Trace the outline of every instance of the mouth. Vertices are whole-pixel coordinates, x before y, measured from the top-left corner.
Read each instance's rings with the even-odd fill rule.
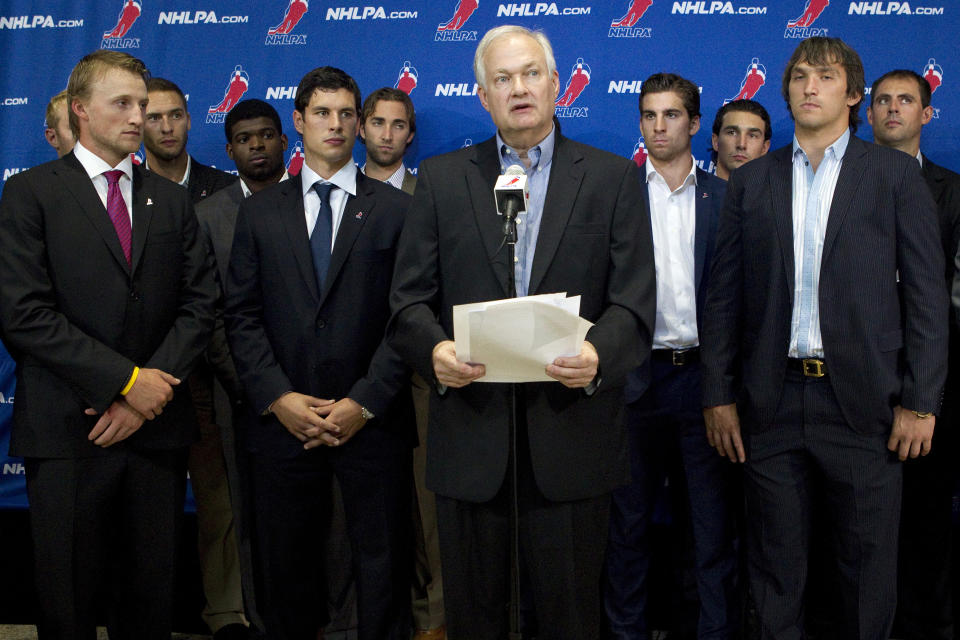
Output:
[[[805,102],[800,105],[801,110],[815,110],[820,108],[819,104],[811,102]]]
[[[345,138],[341,137],[332,137],[325,140],[325,144],[336,146],[342,146],[345,142]]]
[[[268,159],[267,155],[255,155],[250,157],[249,163],[256,166],[261,166],[267,163]]]
[[[741,154],[737,154],[733,156],[733,159],[739,162],[746,162],[749,158],[746,156]]]
[[[888,128],[892,128],[902,126],[902,122],[898,120],[894,119],[890,119],[885,122],[885,126]]]
[[[380,151],[385,152],[391,152],[394,150],[392,146],[388,145],[380,145],[377,147]]]
[[[512,106],[510,110],[514,113],[520,112],[521,113],[526,113],[533,110],[533,105],[528,103],[523,103]]]

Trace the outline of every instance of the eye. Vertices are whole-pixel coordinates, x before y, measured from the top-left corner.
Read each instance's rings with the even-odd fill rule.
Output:
[[[508,80],[507,76],[503,75],[499,75],[494,78],[494,83],[497,84],[505,84]]]
[[[265,139],[273,139],[275,136],[275,132],[272,130],[266,130],[261,133],[261,136]]]
[[[244,135],[240,135],[236,137],[236,143],[239,144],[244,144],[248,141],[249,137],[250,136]]]

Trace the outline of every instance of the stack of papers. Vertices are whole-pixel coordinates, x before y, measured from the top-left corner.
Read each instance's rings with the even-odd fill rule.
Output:
[[[545,367],[559,357],[579,356],[585,336],[593,323],[579,317],[580,296],[569,297],[564,292],[453,306],[454,335],[458,360],[465,362],[485,365],[486,373],[478,382],[519,382],[554,381],[546,374]]]

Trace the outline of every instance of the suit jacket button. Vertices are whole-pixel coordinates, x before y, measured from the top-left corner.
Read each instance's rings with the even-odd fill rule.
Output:
[[[321,319],[317,321],[317,325],[316,325],[318,329],[322,329],[326,327],[326,323],[325,320]]]
[[[134,290],[130,292],[130,296],[132,300],[136,301],[140,301],[141,297],[138,291]]]

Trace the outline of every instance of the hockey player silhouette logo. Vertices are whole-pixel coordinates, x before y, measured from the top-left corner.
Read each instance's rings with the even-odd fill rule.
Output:
[[[437,31],[455,31],[460,29],[475,12],[479,4],[479,0],[459,0],[453,16],[448,22],[438,25]]]
[[[751,64],[748,67],[745,75],[740,87],[739,93],[733,98],[724,101],[724,104],[737,100],[752,99],[765,83],[766,70],[764,66],[760,64],[758,58],[752,58]]]
[[[631,0],[629,7],[626,13],[618,19],[611,22],[611,28],[616,27],[633,27],[640,19],[652,4],[652,0]]]
[[[810,27],[822,13],[826,7],[830,4],[829,0],[807,0],[804,10],[801,16],[787,24],[787,28],[795,28]]]
[[[582,58],[578,58],[576,63],[573,67],[564,92],[556,102],[556,106],[569,106],[573,105],[590,81],[591,70],[589,66],[584,62]]]
[[[303,144],[298,139],[287,163],[287,173],[291,176],[298,175],[302,168],[304,160]]]
[[[647,157],[647,153],[643,136],[640,136],[637,143],[634,147],[633,151],[632,158],[638,167],[643,165]]]
[[[418,81],[418,74],[416,69],[411,65],[410,61],[405,61],[399,74],[395,87],[400,90],[409,95],[416,88]]]
[[[923,71],[922,75],[929,84],[932,94],[941,86],[943,78],[943,70],[941,66],[936,63],[935,59],[930,58]]]
[[[249,76],[238,64],[232,73],[223,98],[220,103],[209,107],[208,113],[228,113],[240,100],[249,87]]]
[[[125,0],[121,10],[116,24],[111,30],[104,32],[103,37],[113,39],[123,37],[130,29],[141,13],[141,3],[136,0]]]
[[[282,35],[290,33],[308,10],[308,4],[307,0],[290,0],[283,19],[279,25],[268,30],[268,35]]]

